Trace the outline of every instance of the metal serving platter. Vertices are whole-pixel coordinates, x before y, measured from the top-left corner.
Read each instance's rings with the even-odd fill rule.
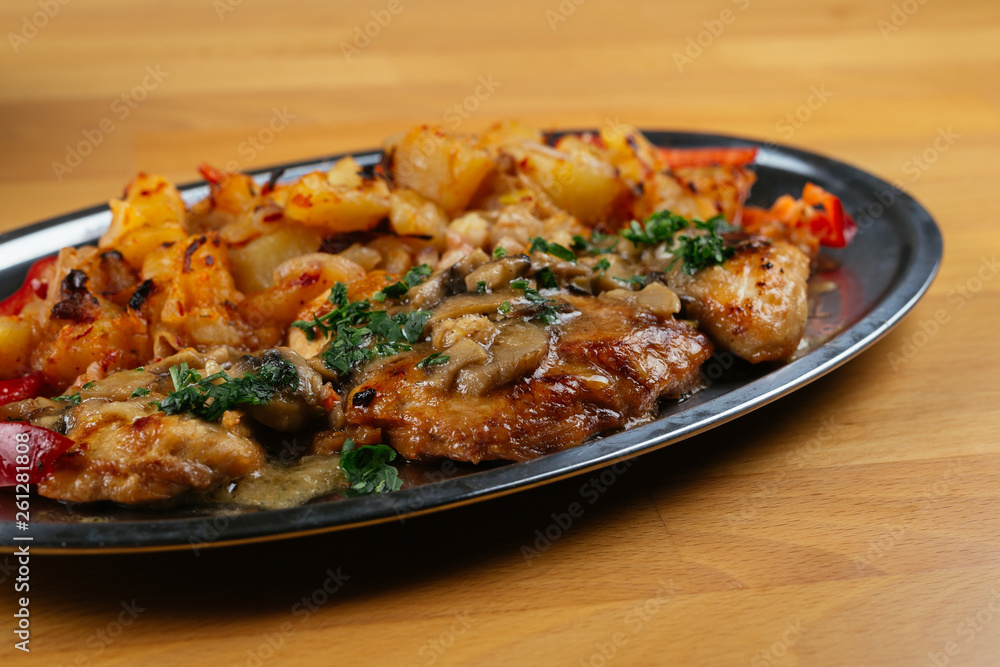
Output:
[[[31,549],[37,553],[117,552],[176,549],[243,543],[345,529],[433,512],[523,490],[622,461],[668,445],[724,423],[788,394],[847,362],[884,336],[916,303],[933,281],[942,256],[942,235],[930,214],[916,200],[879,178],[844,163],[801,150],[729,136],[649,130],[646,134],[657,145],[678,147],[759,146],[756,184],[749,202],[766,206],[782,193],[798,194],[809,180],[840,196],[859,224],[860,232],[848,249],[824,252],[836,268],[817,275],[816,280],[838,289],[818,290],[813,301],[807,336],[794,361],[779,365],[751,366],[724,354],[717,355],[702,368],[707,388],[685,401],[664,406],[660,418],[646,425],[591,440],[581,446],[526,462],[475,466],[451,463],[403,466],[404,489],[393,493],[349,499],[332,496],[286,510],[224,509],[197,506],[153,511],[111,505],[72,506],[33,496],[29,532],[16,531],[13,493],[0,489],[0,551],[14,550],[14,536],[31,536]],[[0,236],[0,299],[19,287],[30,263],[65,246],[92,243],[106,230],[112,216],[106,205],[68,214]],[[282,169],[281,183],[312,171],[328,169],[339,156],[285,165],[253,172],[263,182]],[[188,204],[201,199],[209,191],[205,183],[196,183],[180,188]],[[375,164],[382,158],[379,150],[353,153],[362,166]]]

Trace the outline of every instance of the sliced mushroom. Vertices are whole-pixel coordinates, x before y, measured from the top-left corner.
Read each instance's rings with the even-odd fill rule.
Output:
[[[446,363],[427,369],[430,376],[429,384],[445,390],[450,387],[459,372],[470,365],[480,365],[487,361],[489,356],[486,350],[472,339],[464,338],[455,342],[452,346],[448,347],[445,353],[448,358]]]
[[[431,331],[431,342],[436,350],[444,350],[456,344],[459,340],[467,338],[471,339],[488,349],[492,344],[499,332],[499,327],[485,316],[477,315],[465,315],[454,319],[442,320],[433,324]]]
[[[447,297],[449,284],[448,275],[448,269],[434,273],[423,283],[408,289],[407,297],[414,310],[426,310],[435,306]]]
[[[505,287],[512,281],[525,275],[532,267],[532,260],[526,255],[520,254],[502,258],[480,266],[466,276],[465,281],[466,290],[470,292],[476,292],[480,283],[484,285],[486,289],[493,290]]]
[[[461,393],[469,395],[482,395],[515,379],[532,373],[541,364],[548,350],[548,334],[541,328],[519,320],[508,320],[502,325],[500,333],[490,349],[490,360],[483,364],[465,367],[458,374],[456,381],[457,388]]]
[[[515,311],[520,310],[529,305],[522,293],[511,290],[499,290],[488,294],[466,294],[453,296],[442,302],[434,311],[429,323],[432,327],[439,321],[452,319],[467,315],[488,315],[497,313],[505,301],[509,303]]]
[[[413,308],[417,310],[423,310],[432,308],[449,296],[466,290],[466,277],[481,266],[489,262],[489,258],[482,249],[477,249],[453,265],[436,272],[423,283],[410,289],[406,294]]]
[[[591,269],[580,264],[568,261],[547,253],[540,252],[536,252],[531,254],[531,266],[533,273],[548,267],[556,277],[568,282],[576,278],[583,276],[587,276],[591,273]]]
[[[477,248],[452,266],[451,270],[454,277],[463,279],[476,269],[490,261],[490,257],[481,249]]]
[[[321,393],[324,382],[322,377],[310,365],[304,358],[288,348],[280,348],[265,351],[261,356],[245,356],[234,362],[230,374],[235,377],[256,369],[269,360],[281,359],[294,365],[298,374],[298,382],[295,387],[279,389],[266,405],[255,405],[247,408],[247,415],[260,423],[281,432],[299,432],[315,425],[326,417],[326,411],[322,405]]]
[[[661,283],[657,282],[651,282],[635,295],[635,303],[640,307],[662,318],[669,318],[680,311],[681,303],[676,293]]]
[[[646,286],[641,290],[637,292],[629,289],[619,288],[604,292],[600,295],[601,299],[624,302],[633,305],[664,319],[668,319],[680,311],[681,303],[679,297],[672,290],[661,283],[655,282]]]

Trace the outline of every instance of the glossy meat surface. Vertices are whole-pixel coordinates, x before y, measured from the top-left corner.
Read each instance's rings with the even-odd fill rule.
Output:
[[[787,360],[794,354],[804,333],[808,317],[807,284],[809,273],[809,258],[797,248],[783,241],[765,242],[752,241],[739,246],[735,255],[722,264],[705,269],[691,277],[679,271],[670,274],[668,283],[684,300],[687,313],[697,319],[701,328],[721,347],[751,362]]]
[[[40,485],[40,492],[47,497],[80,502],[108,500],[124,503],[140,503],[167,499],[189,490],[203,492],[257,469],[264,462],[261,448],[251,440],[231,432],[222,426],[186,416],[172,416],[146,409],[136,401],[116,403],[89,401],[74,410],[75,425],[65,434],[77,444],[54,463],[52,472]]]
[[[381,437],[408,459],[431,459],[441,457],[474,462],[498,459],[525,460],[580,444],[592,435],[653,420],[659,399],[680,397],[698,388],[700,365],[711,355],[712,345],[705,336],[685,323],[659,318],[628,304],[591,297],[563,296],[575,311],[565,314],[565,323],[546,334],[543,353],[535,371],[482,394],[463,389],[460,372],[453,383],[436,382],[436,375],[449,372],[447,367],[414,368],[427,350],[403,354],[373,366],[352,392],[347,402],[348,425],[362,429],[381,429]],[[493,358],[503,353],[496,342],[488,352]]]

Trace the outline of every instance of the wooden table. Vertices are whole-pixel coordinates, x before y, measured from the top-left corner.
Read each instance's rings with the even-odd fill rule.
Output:
[[[355,3],[210,0],[134,3],[118,0],[6,0],[1,6],[0,151],[1,230],[109,199],[141,168],[187,182],[199,161],[248,168],[369,146],[416,122],[449,122],[471,132],[510,115],[547,127],[594,126],[615,118],[642,126],[726,132],[782,141],[832,155],[904,185],[937,216],[946,240],[945,263],[928,295],[892,334],[840,370],[746,418],[640,459],[622,476],[605,471],[606,491],[589,504],[588,476],[438,515],[343,533],[239,548],[145,555],[34,558],[31,583],[32,655],[15,654],[9,632],[13,581],[3,573],[1,660],[42,665],[472,664],[663,665],[1000,665],[1000,345],[996,251],[1000,245],[1000,5],[990,0],[940,2],[741,0],[689,3],[571,1],[482,3],[394,0]],[[537,538],[575,503],[586,507],[550,546]],[[948,318],[931,335],[924,333],[940,311]]]

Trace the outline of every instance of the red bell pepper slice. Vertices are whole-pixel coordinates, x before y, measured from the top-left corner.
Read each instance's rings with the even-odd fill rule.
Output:
[[[44,299],[47,295],[48,284],[41,279],[44,270],[56,261],[57,256],[53,255],[35,262],[29,270],[24,282],[18,290],[0,303],[0,316],[17,316],[34,296]]]
[[[37,483],[43,480],[51,470],[53,462],[74,444],[72,440],[51,430],[21,422],[2,422],[0,426],[0,487]]]
[[[711,166],[715,165],[738,166],[745,166],[754,162],[758,152],[757,147],[728,147],[720,148],[698,148],[690,149],[668,148],[659,148],[658,151],[661,158],[668,168]]]
[[[808,222],[811,230],[823,246],[840,248],[849,244],[856,234],[858,229],[855,221],[845,210],[839,198],[813,183],[807,183],[803,189],[802,200],[811,207],[822,207],[822,211],[818,211]]]
[[[40,396],[42,389],[47,385],[43,374],[39,373],[33,373],[23,377],[4,381],[0,381],[0,407],[15,402]]]

